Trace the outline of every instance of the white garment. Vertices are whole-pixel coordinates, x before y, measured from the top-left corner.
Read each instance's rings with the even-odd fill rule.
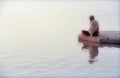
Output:
[[[98,29],[99,29],[99,23],[95,20],[93,20],[90,24],[89,33],[92,34]]]

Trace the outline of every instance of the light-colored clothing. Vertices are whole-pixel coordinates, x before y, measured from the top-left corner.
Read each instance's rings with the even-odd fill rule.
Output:
[[[94,20],[91,22],[90,23],[89,33],[92,34],[96,31],[100,32],[99,31],[99,23],[95,20]]]

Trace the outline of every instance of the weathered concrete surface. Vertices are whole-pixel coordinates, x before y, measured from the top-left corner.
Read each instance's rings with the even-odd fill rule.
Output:
[[[86,36],[82,34],[81,33],[78,37],[78,40],[85,40],[99,43],[107,43],[111,44],[115,43],[115,44],[119,43],[120,45],[120,31],[100,31],[100,33],[98,37],[94,37]]]
[[[84,45],[88,47],[96,46],[99,47],[111,47],[120,48],[120,44],[103,44],[94,42],[82,40],[79,41],[80,45],[82,42],[83,44]]]

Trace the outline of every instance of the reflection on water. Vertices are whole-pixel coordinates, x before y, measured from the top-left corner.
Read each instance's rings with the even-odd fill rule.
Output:
[[[82,44],[81,50],[83,50],[87,49],[89,52],[89,58],[88,62],[91,64],[92,64],[98,60],[96,58],[99,54],[99,47],[102,47],[100,48],[105,47],[115,47],[120,48],[120,45],[118,44],[103,44],[92,42],[87,41],[79,40],[80,43],[83,43],[83,46]]]
[[[89,55],[89,60],[87,61],[91,64],[92,64],[97,60],[95,58],[98,56],[99,52],[98,47],[99,49],[99,44],[95,43],[88,42],[82,41],[83,45],[81,48],[82,50],[87,49],[88,49],[90,57]]]

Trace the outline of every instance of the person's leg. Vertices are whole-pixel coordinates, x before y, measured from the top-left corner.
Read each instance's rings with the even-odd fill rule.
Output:
[[[99,34],[99,32],[95,32],[94,31],[93,36],[98,36]]]
[[[87,35],[85,36],[90,36],[89,32],[85,30],[82,30],[82,34]]]

